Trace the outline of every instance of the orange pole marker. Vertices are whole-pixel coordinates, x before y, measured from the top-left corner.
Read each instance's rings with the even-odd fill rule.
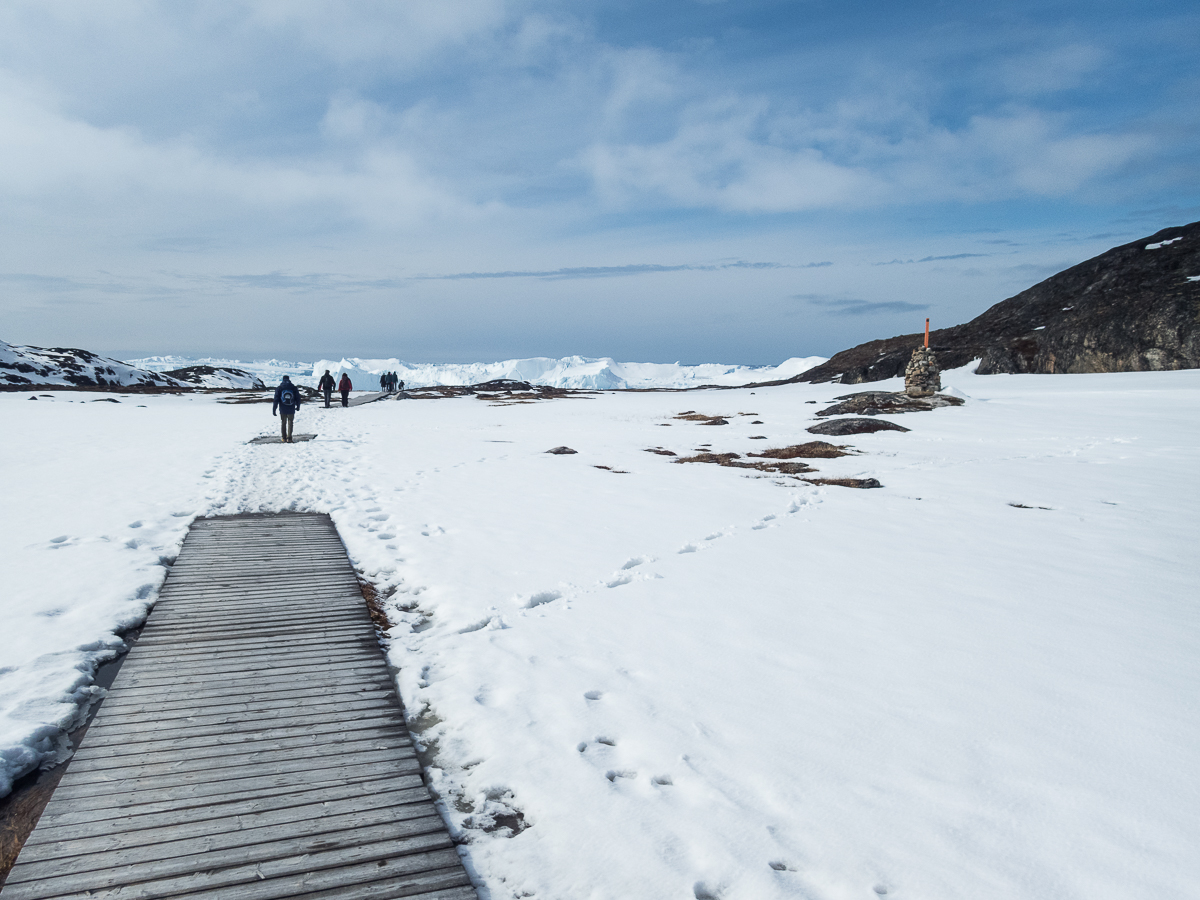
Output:
[[[926,318],[925,323],[924,346],[927,350],[929,346],[929,325],[930,321],[929,318]]]

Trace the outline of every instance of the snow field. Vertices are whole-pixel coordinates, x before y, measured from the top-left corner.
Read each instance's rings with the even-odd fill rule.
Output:
[[[4,444],[4,476],[15,514],[4,521],[4,570],[20,577],[2,599],[17,625],[4,645],[5,745],[36,753],[37,729],[50,734],[118,626],[153,598],[138,591],[162,578],[157,555],[173,555],[191,515],[301,507],[332,513],[356,566],[390,596],[392,654],[408,713],[434,761],[431,779],[490,897],[928,898],[1143,898],[1187,895],[1200,876],[1194,691],[1199,678],[1195,514],[1200,372],[980,377],[959,370],[944,377],[967,405],[893,418],[912,430],[846,438],[864,455],[812,461],[822,477],[879,477],[885,489],[859,492],[709,465],[678,465],[643,448],[744,452],[808,441],[812,414],[849,387],[824,385],[674,394],[613,394],[499,408],[473,398],[378,403],[347,410],[303,406],[296,429],[321,435],[310,444],[247,446],[241,442],[275,427],[267,406],[222,406],[206,398],[125,398],[122,404],[27,403],[25,394],[0,395],[15,440]],[[703,426],[670,418],[686,409],[729,416],[730,426]],[[50,582],[60,615],[39,615]],[[147,541],[129,549],[119,540],[127,531]],[[577,455],[544,454],[563,443]]]

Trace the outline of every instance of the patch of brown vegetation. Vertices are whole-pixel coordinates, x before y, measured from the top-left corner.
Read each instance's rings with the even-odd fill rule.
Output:
[[[882,484],[877,479],[871,478],[860,479],[852,478],[819,478],[817,479],[801,479],[808,483],[816,485],[845,486],[844,487],[864,489],[881,488]]]
[[[717,454],[705,452],[690,457],[681,457],[675,460],[676,463],[711,463],[726,467],[753,469],[764,472],[789,475],[796,475],[816,471],[812,468],[802,463],[780,461],[742,462],[740,455],[735,453],[721,453]]]
[[[646,448],[644,452],[649,452],[660,455],[669,456],[678,456],[675,452],[665,449],[661,448]]]
[[[629,472],[625,470],[618,470],[608,466],[600,465],[595,465],[594,468],[605,470],[611,472],[615,474],[629,474]]]
[[[693,410],[689,410],[672,417],[679,420],[696,422],[703,425],[728,425],[728,419],[719,415],[710,415],[699,413]]]
[[[847,445],[835,445],[822,441],[812,441],[807,443],[779,448],[769,448],[760,453],[750,453],[749,456],[782,460],[800,458],[835,458],[850,455]]]
[[[383,607],[382,602],[384,598],[373,584],[360,578],[359,581],[360,589],[370,616],[379,636],[384,637],[392,626]]]

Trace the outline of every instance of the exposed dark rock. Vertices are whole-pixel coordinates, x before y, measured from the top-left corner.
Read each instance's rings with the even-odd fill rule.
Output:
[[[559,446],[546,451],[548,454],[562,455],[575,454],[578,452],[566,446]]]
[[[926,411],[942,407],[963,405],[964,401],[960,398],[949,395],[937,395],[920,398],[914,398],[903,392],[864,391],[835,398],[844,402],[826,408],[816,413],[819,417],[845,415],[869,415],[892,414],[916,411]]]
[[[905,432],[909,429],[886,420],[866,418],[845,418],[821,422],[806,429],[809,433],[837,436],[870,433],[886,430]]]
[[[648,448],[644,451],[660,455],[669,456],[677,456],[676,452],[661,448]]]
[[[930,332],[930,344],[942,369],[956,368],[981,358],[977,373],[1079,373],[1200,368],[1200,281],[1188,280],[1200,274],[1200,222],[1170,228],[1114,249],[1064,271],[996,305],[968,323]],[[865,383],[903,375],[913,350],[922,344],[922,335],[916,333],[865,343],[835,355],[829,361],[790,380],[800,382]]]

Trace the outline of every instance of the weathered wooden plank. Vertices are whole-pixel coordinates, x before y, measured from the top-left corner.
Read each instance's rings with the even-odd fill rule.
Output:
[[[333,803],[342,800],[365,803],[367,798],[387,793],[425,790],[422,777],[418,775],[395,777],[390,775],[338,783],[321,783],[292,790],[269,791],[221,803],[202,803],[186,807],[165,803],[149,804],[137,810],[86,809],[57,811],[51,803],[27,843],[69,839],[83,835],[113,834],[132,831],[156,830],[166,825],[195,823],[221,818],[236,818],[248,814],[281,810],[313,804]]]
[[[265,624],[261,615],[257,623],[245,616],[224,622],[217,618],[208,622],[186,622],[170,623],[143,633],[138,642],[143,648],[179,646],[179,644],[229,642],[237,641],[267,643],[286,637],[291,640],[307,637],[311,640],[333,630],[350,631],[362,638],[373,637],[372,632],[361,627],[371,618],[365,607],[335,607],[323,611],[309,610],[297,612],[292,616],[277,618],[269,624]]]
[[[279,752],[304,750],[321,754],[333,754],[343,745],[411,747],[413,741],[392,723],[381,726],[325,735],[299,734],[291,737],[260,740],[250,733],[242,740],[204,746],[179,748],[173,740],[167,750],[159,740],[104,748],[89,754],[80,751],[72,758],[71,767],[77,778],[90,771],[116,769],[136,763],[138,758],[148,756],[170,761],[182,770],[209,765],[219,765],[224,758],[247,754],[267,754]]]
[[[152,775],[145,770],[153,770],[154,764],[100,773],[100,779],[89,781],[74,778],[69,785],[60,786],[60,799],[71,800],[108,795],[117,789],[142,793],[193,785],[208,785],[218,780],[225,791],[236,792],[242,783],[252,786],[260,783],[258,779],[296,773],[309,773],[353,765],[373,765],[410,768],[416,758],[413,750],[344,748],[342,753],[322,756],[294,756],[273,760],[249,760],[226,766],[214,766],[188,771],[169,771]],[[98,773],[89,773],[88,778],[96,778]]]
[[[308,675],[321,676],[336,668],[322,657],[305,664],[288,663],[262,672],[247,674],[235,672],[225,673],[209,673],[203,680],[203,687],[211,689],[225,684],[231,688],[256,684],[270,683],[284,679],[302,678]],[[136,676],[132,676],[118,687],[122,690],[138,687],[155,687],[170,686],[176,688],[180,687],[180,680],[149,669]],[[373,661],[365,660],[358,662],[344,662],[337,665],[336,670],[344,674],[360,670],[364,676],[373,670],[379,671]],[[199,680],[190,683],[200,684]]]
[[[102,900],[119,897],[123,900],[152,900],[184,894],[193,895],[223,887],[244,885],[244,897],[290,897],[297,884],[302,887],[321,882],[327,887],[378,879],[379,861],[385,860],[392,871],[414,875],[448,867],[460,861],[447,834],[434,833],[383,841],[357,846],[207,870],[198,870],[177,876],[127,883],[105,884],[98,891],[78,886],[78,876],[17,883],[5,888],[6,900],[32,900],[54,897]],[[302,880],[285,876],[309,875]]]
[[[399,741],[412,741],[406,732],[399,727],[399,717],[376,720],[366,720],[356,723],[333,722],[329,723],[314,722],[307,728],[298,725],[287,728],[233,732],[219,732],[213,735],[178,738],[170,740],[170,751],[176,759],[204,759],[243,751],[248,747],[260,747],[266,750],[309,745],[332,746],[344,741],[370,740],[374,737],[396,734]],[[92,747],[86,744],[77,751],[71,761],[72,768],[81,760],[114,765],[122,765],[122,759],[150,753],[163,752],[163,741],[151,739],[144,741],[126,741]]]
[[[388,821],[369,824],[354,821],[352,830],[332,830],[294,836],[257,834],[241,831],[223,847],[213,838],[184,842],[182,849],[162,844],[140,849],[52,859],[25,865],[13,873],[12,884],[40,880],[43,888],[53,893],[65,893],[82,889],[93,891],[122,884],[189,874],[199,871],[278,860],[298,855],[347,849],[370,843],[420,838],[439,833],[439,846],[445,846],[444,824],[430,805],[427,816],[400,821]],[[430,848],[429,842],[425,840],[413,843],[421,852]]]
[[[379,790],[370,794],[319,802],[310,802],[260,811],[181,822],[168,816],[147,816],[143,827],[100,833],[95,828],[61,827],[46,830],[54,833],[40,840],[30,839],[22,853],[23,863],[148,847],[164,859],[193,845],[203,838],[211,848],[235,846],[243,840],[259,841],[276,835],[294,837],[382,822],[407,820],[437,813],[426,789],[421,786],[396,790]],[[305,794],[292,794],[278,799],[306,798]],[[135,816],[116,821],[127,826]],[[208,807],[200,811],[212,811],[220,807]]]
[[[170,624],[155,628],[144,635],[146,647],[173,642],[200,643],[234,639],[239,636],[250,638],[289,635],[322,634],[336,630],[360,630],[365,619],[370,619],[364,608],[360,613],[355,609],[352,616],[332,611],[327,614],[311,613],[275,619],[266,627],[262,622],[256,623],[244,620],[214,623],[202,629],[191,623]]]
[[[126,881],[165,877],[230,865],[277,859],[305,852],[339,849],[360,842],[396,839],[444,831],[444,825],[431,802],[354,812],[276,824],[271,827],[243,828],[219,833],[164,841],[115,849],[110,842],[103,850],[81,852],[86,842],[67,842],[65,847],[55,846],[51,852],[62,849],[76,851],[69,855],[45,856],[31,861],[27,858],[10,883],[55,878],[59,891],[83,884],[89,890]],[[66,876],[76,876],[76,885],[63,884]]]
[[[169,634],[154,632],[138,642],[142,646],[141,655],[148,655],[153,651],[176,651],[195,646],[226,645],[230,646],[280,643],[285,640],[289,641],[306,639],[310,642],[322,638],[339,638],[348,636],[367,639],[364,626],[369,619],[365,612],[358,619],[331,620],[327,618],[315,618],[273,625],[266,631],[261,626],[256,630],[250,625],[239,625],[223,628],[214,626],[203,630],[188,627]]]
[[[316,594],[306,599],[292,595],[286,598],[286,608],[281,611],[272,610],[257,597],[253,602],[220,604],[179,604],[172,602],[164,603],[156,618],[154,630],[185,621],[190,624],[198,622],[210,622],[217,623],[250,620],[262,623],[264,614],[286,615],[290,619],[311,612],[347,613],[356,612],[365,607],[361,594],[356,592],[348,597],[331,594]]]
[[[224,723],[199,726],[188,725],[179,728],[130,730],[112,728],[103,733],[89,733],[89,745],[99,747],[154,740],[176,742],[197,737],[212,736],[224,736],[232,741],[240,732],[249,735],[270,733],[283,734],[303,733],[305,728],[333,729],[359,727],[368,724],[372,727],[382,727],[386,722],[404,728],[403,720],[399,712],[384,706],[372,709],[348,711],[341,715],[326,715],[315,721],[306,711],[298,710],[291,716],[240,723]]]
[[[381,676],[363,678],[341,677],[335,671],[322,678],[297,679],[288,683],[268,684],[254,683],[242,695],[246,701],[255,701],[273,697],[284,699],[290,696],[299,696],[314,692],[340,693],[344,690],[360,690],[391,689],[391,680]],[[139,692],[114,692],[104,699],[104,708],[111,713],[115,710],[137,710],[151,708],[164,710],[191,704],[200,701],[221,700],[231,695],[228,689],[223,687],[211,690],[186,688],[175,691],[156,692],[155,699],[148,700]]]
[[[114,779],[139,777],[158,774],[209,771],[217,778],[223,775],[215,770],[254,763],[268,764],[280,761],[352,756],[363,751],[393,751],[397,758],[412,758],[415,754],[411,742],[394,733],[367,741],[333,743],[315,742],[290,748],[262,749],[253,745],[232,749],[227,753],[200,758],[179,756],[173,749],[145,755],[139,759],[126,757],[103,760],[72,760],[73,785],[95,782],[111,783]],[[104,761],[109,765],[96,765]]]
[[[214,688],[233,678],[266,680],[267,674],[281,675],[285,669],[299,677],[309,674],[318,675],[333,671],[368,668],[375,662],[371,648],[349,645],[324,651],[320,656],[309,656],[302,662],[296,662],[292,653],[257,653],[240,660],[235,656],[224,656],[215,660],[207,667],[198,662],[185,662],[177,659],[165,661],[177,678],[172,683],[178,686],[182,682],[205,688]],[[154,682],[160,673],[159,668],[146,664],[131,670],[130,686],[143,686]]]
[[[310,693],[302,691],[289,698],[270,697],[253,701],[230,698],[221,704],[201,703],[188,706],[178,706],[167,709],[155,707],[152,703],[139,707],[119,709],[107,708],[106,724],[131,724],[149,721],[163,722],[164,727],[170,727],[175,720],[197,721],[199,717],[261,712],[265,712],[282,707],[296,709],[304,708],[304,704]],[[394,691],[389,687],[371,690],[359,688],[345,689],[339,692],[322,692],[322,699],[330,703],[368,701],[385,701],[389,704],[395,704],[397,699]]]
[[[396,776],[418,773],[420,766],[415,760],[381,763],[341,765],[324,768],[239,779],[229,782],[190,783],[149,790],[114,790],[99,796],[71,798],[71,806],[77,810],[107,810],[133,813],[165,803],[173,803],[178,808],[219,803],[268,795],[277,791],[302,791],[317,785],[329,786],[372,779],[383,773]]]
[[[177,724],[175,719],[159,723],[152,721],[126,722],[97,718],[90,727],[89,734],[94,734],[97,739],[128,735],[163,734],[179,730],[191,731],[212,727],[240,726],[258,728],[298,717],[311,719],[318,718],[328,721],[342,721],[351,719],[356,714],[367,714],[378,711],[393,712],[396,705],[391,698],[357,700],[353,699],[332,703],[295,704],[264,711],[207,714],[190,717]]]
[[[311,655],[323,655],[336,652],[345,653],[357,649],[378,653],[377,643],[369,636],[362,634],[361,623],[353,629],[348,629],[344,634],[316,635],[309,637],[296,637],[288,641],[273,639],[266,643],[253,638],[233,641],[220,641],[210,644],[172,643],[147,646],[136,656],[129,657],[130,672],[150,666],[161,668],[194,665],[205,659],[220,659],[241,654],[247,656],[261,656],[265,659],[304,659]]]
[[[136,656],[131,653],[128,663],[131,682],[140,677],[156,672],[170,671],[181,676],[211,676],[218,678],[226,673],[253,669],[256,663],[268,659],[277,664],[272,669],[277,673],[287,669],[307,670],[316,669],[332,670],[361,658],[369,659],[378,652],[368,641],[323,646],[320,650],[301,654],[289,652],[285,644],[239,655],[232,654],[211,658],[207,666],[198,659],[180,659],[164,654],[162,661],[169,669],[156,664],[148,648]]]
[[[393,900],[397,898],[412,897],[418,900],[476,900],[478,895],[470,883],[442,876],[431,875],[413,879],[387,879],[304,894],[305,900]],[[453,887],[434,887],[451,882],[460,885]]]

